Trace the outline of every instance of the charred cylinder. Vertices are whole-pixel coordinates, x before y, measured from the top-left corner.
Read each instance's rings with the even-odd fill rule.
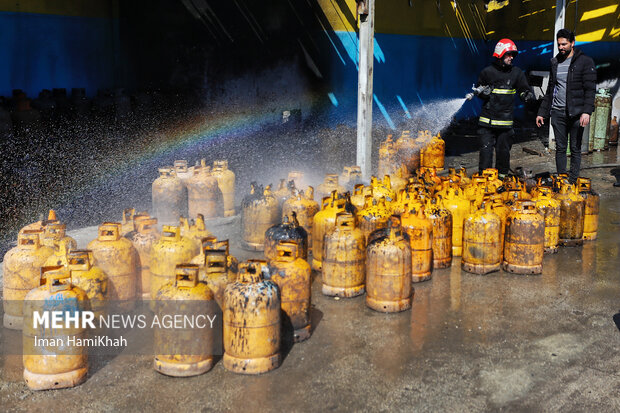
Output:
[[[575,193],[575,189],[574,185],[567,184],[560,187],[560,192],[556,195],[556,199],[560,202],[560,214],[559,241],[560,245],[567,246],[578,246],[583,245],[584,222],[585,214],[585,200]]]
[[[284,338],[291,334],[294,342],[300,342],[309,338],[311,334],[311,320],[310,316],[311,304],[311,267],[300,255],[300,249],[298,243],[287,241],[280,241],[276,247],[277,257],[269,262],[270,280],[277,284],[281,292],[282,324]]]
[[[177,328],[156,328],[154,332],[154,342],[156,353],[153,366],[156,371],[165,375],[176,377],[188,377],[202,374],[210,370],[214,364],[215,342],[215,333],[213,329],[207,327],[203,328],[181,327]],[[160,288],[156,296],[157,315],[162,319],[179,315],[190,318],[199,315],[212,314],[214,307],[213,294],[206,284],[198,280],[198,266],[191,264],[177,265],[175,272],[175,280],[165,284]]]
[[[269,185],[265,189],[253,182],[251,185],[251,193],[245,197],[242,203],[242,217],[241,221],[242,231],[242,240],[241,244],[244,249],[260,251],[264,250],[265,232],[272,226],[278,224],[280,217],[277,199],[273,195]]]
[[[403,311],[411,308],[413,291],[411,280],[411,251],[409,239],[400,225],[400,217],[393,215],[386,229],[379,230],[371,236],[372,240],[367,247],[366,264],[366,305],[376,311],[389,313]]]
[[[504,248],[504,260],[502,264],[502,269],[508,272],[522,274],[541,274],[543,257],[544,253],[545,223],[544,217],[538,213],[535,202],[529,201],[521,201],[521,207],[511,212],[508,218],[506,226],[506,234]]]
[[[451,266],[452,260],[452,216],[449,210],[436,205],[430,204],[430,207],[425,208],[425,214],[430,219],[432,226],[432,246],[433,268],[447,268]]]
[[[241,265],[238,281],[228,286],[225,291],[223,314],[223,332],[224,350],[223,363],[225,368],[230,371],[243,374],[258,374],[267,372],[277,368],[281,362],[280,346],[281,338],[281,305],[279,288],[273,281],[265,280],[262,272],[266,262],[255,261]]]
[[[295,213],[300,226],[304,228],[308,237],[308,251],[312,251],[312,242],[313,220],[314,216],[319,210],[319,205],[314,199],[314,189],[310,185],[304,193],[296,191],[295,195],[290,198],[283,204],[282,211],[282,220],[285,216],[289,216],[293,213]]]
[[[407,130],[402,132],[401,136],[397,140],[395,145],[398,154],[399,162],[405,164],[409,173],[413,174],[420,166],[420,146],[416,140],[410,136],[410,131]]]
[[[307,260],[308,256],[308,235],[305,229],[300,226],[295,213],[293,212],[289,221],[289,217],[284,216],[281,224],[270,227],[265,233],[265,241],[264,254],[267,260],[271,261],[278,257],[277,247],[280,242],[287,241],[293,242],[297,245],[299,245],[299,254],[301,259]]]

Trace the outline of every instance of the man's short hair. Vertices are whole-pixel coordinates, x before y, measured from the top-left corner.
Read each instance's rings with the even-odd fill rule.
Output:
[[[563,38],[567,39],[570,43],[571,42],[575,41],[575,34],[571,31],[569,29],[563,28],[565,29],[561,29],[557,32],[556,39]]]

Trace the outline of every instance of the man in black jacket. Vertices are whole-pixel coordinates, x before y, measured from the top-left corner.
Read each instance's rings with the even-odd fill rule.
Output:
[[[596,82],[596,70],[593,60],[574,47],[575,41],[575,34],[566,29],[560,29],[557,34],[558,55],[551,59],[551,71],[548,88],[540,107],[536,121],[537,126],[541,127],[544,123],[544,118],[550,118],[556,141],[556,162],[557,174],[566,173],[568,138],[570,134],[570,142],[571,158],[569,179],[571,183],[575,183],[579,175],[581,158],[581,144],[584,127],[589,124],[590,116],[594,109]]]
[[[521,69],[512,65],[512,61],[518,52],[515,44],[509,39],[502,39],[497,43],[493,55],[495,59],[493,64],[483,69],[479,76],[474,93],[484,101],[479,121],[480,127],[478,131],[481,141],[479,165],[479,172],[492,166],[494,148],[496,155],[496,167],[501,176],[508,174],[510,170],[510,152],[513,134],[513,118],[515,95],[517,93],[526,104],[535,98]]]

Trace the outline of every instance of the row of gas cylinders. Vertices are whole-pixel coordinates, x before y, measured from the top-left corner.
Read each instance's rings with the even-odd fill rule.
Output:
[[[264,249],[268,258],[275,241],[292,239],[304,246],[303,250],[312,251],[312,268],[319,271],[323,269],[323,257],[333,248],[325,241],[335,226],[338,213],[348,212],[355,216],[357,224],[367,244],[373,231],[387,227],[390,217],[394,214],[401,216],[404,228],[409,228],[414,264],[414,268],[420,267],[419,280],[430,279],[429,269],[450,267],[453,256],[463,256],[462,265],[465,270],[477,273],[485,273],[498,269],[502,264],[507,271],[525,273],[540,273],[542,269],[542,251],[557,252],[558,245],[573,246],[597,238],[599,196],[592,190],[590,179],[580,177],[576,185],[569,184],[566,176],[558,176],[541,179],[528,190],[526,183],[512,176],[500,181],[496,169],[488,169],[469,178],[464,170],[451,170],[448,176],[439,178],[434,168],[420,168],[416,177],[400,180],[396,188],[388,175],[382,182],[373,177],[369,186],[356,185],[352,195],[334,190],[331,195],[322,199],[321,209],[314,200],[312,186],[302,193],[292,185],[292,195],[282,203],[282,215],[278,215],[278,200],[269,188],[253,187],[253,193],[242,203],[242,246],[256,250]],[[529,262],[522,262],[519,257],[522,252]]]
[[[228,168],[228,160],[216,160],[211,168],[203,159],[194,166],[189,167],[186,160],[175,160],[174,166],[159,168],[160,176],[152,183],[152,207],[153,213],[161,223],[168,223],[177,222],[181,216],[187,216],[194,217],[201,213],[205,219],[233,216],[235,212],[235,173]]]

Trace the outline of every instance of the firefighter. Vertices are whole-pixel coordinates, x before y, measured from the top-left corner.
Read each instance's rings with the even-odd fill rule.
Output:
[[[509,39],[502,39],[496,44],[493,55],[494,62],[482,70],[472,93],[467,96],[469,100],[475,95],[483,100],[482,112],[479,118],[479,128],[478,132],[481,142],[479,165],[479,171],[492,167],[493,153],[495,148],[496,159],[495,166],[502,178],[510,172],[510,151],[514,134],[513,125],[513,117],[515,96],[517,93],[526,104],[534,100],[534,96],[523,72],[517,67],[513,66],[513,60],[518,52],[515,43]]]

